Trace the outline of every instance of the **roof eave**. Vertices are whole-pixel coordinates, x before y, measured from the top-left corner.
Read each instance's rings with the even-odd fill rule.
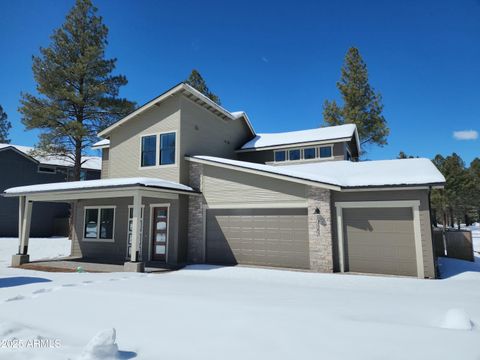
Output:
[[[7,193],[4,192],[0,195],[3,197],[10,197],[29,196],[51,194],[68,194],[84,192],[94,192],[110,190],[124,190],[147,189],[155,189],[167,192],[188,195],[200,195],[201,192],[194,190],[183,190],[166,187],[158,186],[147,185],[139,183],[134,183],[136,184],[120,185],[102,186],[85,188],[71,189],[58,189],[38,191],[23,192]]]
[[[276,145],[267,146],[259,147],[241,148],[236,150],[235,152],[240,153],[246,152],[263,151],[272,150],[289,147],[300,147],[312,145],[318,145],[348,141],[352,140],[352,136],[348,137],[336,138],[321,140],[309,141],[305,142],[287,143]]]

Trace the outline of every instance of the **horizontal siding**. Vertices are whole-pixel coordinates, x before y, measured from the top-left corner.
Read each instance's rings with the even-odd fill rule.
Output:
[[[245,122],[241,119],[233,120],[224,120],[203,107],[195,103],[187,98],[181,97],[181,153],[189,155],[206,155],[236,159],[237,157],[235,150],[239,148],[253,136]],[[188,165],[182,156],[181,163],[181,178],[184,183],[188,183]]]
[[[155,177],[177,182],[179,181],[179,168],[180,152],[177,148],[177,160],[175,166],[169,166],[153,168],[140,168],[140,142],[143,135],[174,131],[178,131],[176,141],[176,147],[180,149],[181,143],[179,134],[180,120],[179,95],[163,101],[159,106],[155,106],[120,126],[111,133],[110,137],[109,166],[109,177],[113,178],[124,177]]]
[[[109,178],[109,150],[108,148],[104,148],[103,150],[102,148],[102,155],[101,174],[101,178],[104,179]]]
[[[277,203],[280,208],[282,204],[302,201],[306,201],[305,190],[305,186],[303,185],[238,171],[224,169],[206,165],[204,168],[204,173],[202,191],[208,205],[233,204],[245,204]]]

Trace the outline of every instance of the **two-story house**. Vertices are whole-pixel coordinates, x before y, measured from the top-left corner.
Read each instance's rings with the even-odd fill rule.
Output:
[[[102,140],[95,146],[102,149],[102,179],[82,182],[27,186],[5,190],[5,195],[19,197],[21,233],[19,252],[11,261],[15,265],[28,261],[28,245],[31,208],[35,202],[60,201],[71,203],[75,213],[72,256],[116,262],[125,261],[125,270],[143,271],[145,263],[155,262],[175,266],[191,263],[242,264],[301,269],[323,272],[363,272],[405,275],[433,278],[435,274],[430,218],[429,194],[432,187],[442,186],[445,179],[428,159],[359,161],[359,138],[354,124],[283,133],[257,134],[245,112],[229,112],[186,84],[181,83],[146,104],[100,133]]]
[[[35,152],[32,147],[0,143],[0,168],[4,170],[0,176],[0,191],[13,187],[36,184],[70,181],[73,176],[73,169],[72,162],[64,157],[56,156],[42,156]],[[67,236],[70,209],[68,204],[60,203],[43,202],[36,205],[33,213],[30,234],[36,237],[45,237],[59,235]],[[18,201],[14,198],[0,197],[0,237],[18,237]],[[98,157],[85,157],[82,167],[82,180],[100,179],[101,162]]]

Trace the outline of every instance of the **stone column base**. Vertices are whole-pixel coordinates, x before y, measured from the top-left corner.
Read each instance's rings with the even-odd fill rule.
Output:
[[[124,271],[127,272],[139,272],[143,273],[145,270],[145,263],[143,262],[125,262],[124,265]]]
[[[12,256],[11,265],[13,267],[17,267],[23,264],[28,263],[29,263],[29,255],[17,254],[16,254]]]

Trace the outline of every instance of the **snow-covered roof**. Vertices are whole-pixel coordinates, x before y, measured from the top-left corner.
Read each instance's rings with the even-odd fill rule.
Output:
[[[5,194],[12,195],[47,192],[70,191],[89,189],[98,189],[109,188],[130,187],[135,186],[157,188],[175,190],[182,192],[195,192],[191,187],[178,183],[155,178],[136,177],[134,178],[118,178],[80,181],[66,182],[32,185],[9,188],[4,191]]]
[[[95,143],[90,147],[93,149],[99,149],[108,148],[110,145],[110,140],[108,139],[103,139]]]
[[[242,117],[254,136],[255,132],[251,123],[246,114],[242,112],[244,116],[239,115],[240,112],[236,112],[235,115],[216,103],[200,92],[191,86],[185,83],[180,83],[140,107],[131,113],[100,132],[99,131],[98,137],[108,137],[112,130],[133,118],[149,108],[158,104],[168,98],[176,94],[182,94],[198,103],[214,113],[218,116],[226,120],[236,120]]]
[[[344,125],[332,126],[305,130],[277,133],[267,133],[257,134],[257,136],[243,145],[240,150],[255,149],[282,146],[286,145],[308,143],[340,139],[350,139],[356,134],[356,124],[344,124]]]
[[[446,181],[443,176],[429,159],[423,158],[355,162],[347,161],[327,161],[305,164],[278,166],[267,165],[208,156],[193,156],[192,159],[202,160],[213,164],[222,164],[244,169],[253,170],[267,174],[273,174],[335,186],[342,188],[379,187],[425,185],[441,185]]]
[[[42,156],[34,153],[34,148],[32,147],[16,145],[0,143],[0,151],[8,148],[12,148],[18,151],[27,157],[32,159],[36,161],[41,164],[46,165],[67,167],[71,167],[74,165],[72,159],[62,156]],[[81,168],[88,169],[97,170],[101,170],[101,158],[93,156],[86,156],[82,157],[83,163]]]

